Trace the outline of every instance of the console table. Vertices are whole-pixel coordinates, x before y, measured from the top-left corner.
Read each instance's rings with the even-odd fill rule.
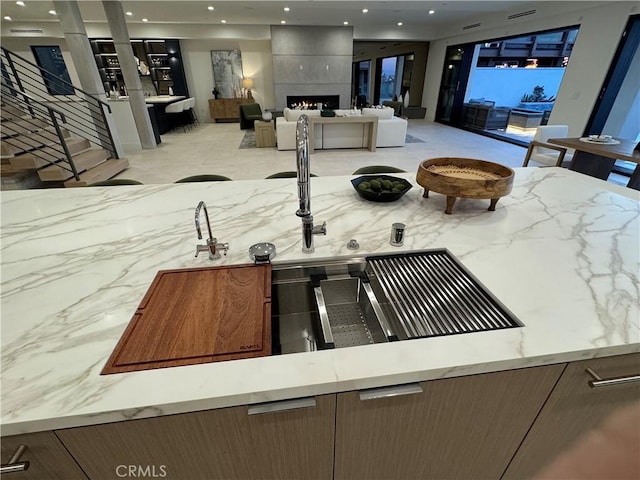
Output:
[[[315,129],[314,125],[320,123],[320,124],[339,123],[353,123],[372,124],[368,130],[367,141],[366,145],[369,151],[373,152],[376,151],[378,121],[379,117],[372,115],[364,115],[362,116],[325,117],[317,116],[313,116],[309,117],[309,153],[314,153],[315,150],[314,145]]]
[[[240,117],[239,108],[240,104],[254,103],[256,100],[245,98],[223,98],[219,99],[208,99],[210,118],[216,121],[216,123],[221,122],[239,122]]]

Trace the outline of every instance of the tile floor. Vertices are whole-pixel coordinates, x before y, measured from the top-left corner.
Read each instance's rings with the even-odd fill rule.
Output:
[[[276,172],[296,169],[296,151],[279,151],[275,148],[254,148],[238,149],[245,134],[236,123],[204,123],[184,133],[181,128],[161,136],[162,142],[157,148],[125,154],[131,166],[116,177],[137,180],[146,184],[172,183],[184,177],[201,174],[215,174],[224,175],[234,180],[261,179]],[[438,157],[465,157],[483,159],[514,167],[521,166],[526,152],[526,148],[425,120],[411,119],[408,126],[408,133],[425,143],[408,143],[403,147],[378,148],[376,152],[359,149],[346,149],[318,151],[311,155],[311,172],[317,175],[351,175],[357,168],[368,165],[389,165],[401,168],[409,172],[415,172],[422,160]]]

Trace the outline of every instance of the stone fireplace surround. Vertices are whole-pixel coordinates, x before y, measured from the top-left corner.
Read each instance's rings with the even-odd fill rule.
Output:
[[[287,95],[287,107],[292,109],[299,108],[304,108],[312,110],[317,109],[317,104],[322,103],[324,109],[339,109],[340,95],[303,95],[291,96]]]

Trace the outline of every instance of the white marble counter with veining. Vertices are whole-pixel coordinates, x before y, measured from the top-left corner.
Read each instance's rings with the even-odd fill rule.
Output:
[[[640,349],[639,303],[639,193],[557,167],[517,169],[512,193],[499,201],[495,212],[487,212],[488,200],[459,200],[452,215],[443,214],[445,198],[435,193],[425,200],[413,174],[405,174],[415,185],[398,203],[376,204],[359,199],[349,182],[350,177],[313,177],[311,209],[317,222],[327,221],[327,237],[316,237],[314,258],[352,255],[345,245],[353,237],[361,243],[359,253],[395,252],[388,242],[392,222],[408,224],[403,250],[447,248],[523,323],[525,327],[470,334],[103,376],[99,374],[158,270],[187,267],[247,263],[249,245],[266,240],[278,246],[276,262],[310,257],[302,254],[295,179],[16,191],[2,192],[2,332],[2,435],[7,435],[297,397],[633,352]],[[195,258],[194,208],[201,199],[207,203],[215,237],[230,244],[229,255],[214,264],[204,255]]]

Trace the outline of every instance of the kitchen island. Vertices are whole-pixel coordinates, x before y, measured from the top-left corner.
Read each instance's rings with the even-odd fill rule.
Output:
[[[301,254],[301,222],[294,212],[298,209],[296,179],[14,191],[2,192],[2,436],[166,415],[436,379],[632,353],[640,351],[639,240],[640,193],[560,168],[517,168],[512,193],[500,200],[495,212],[487,212],[487,201],[460,199],[453,215],[444,215],[445,196],[434,194],[425,200],[413,174],[401,174],[415,186],[396,203],[370,203],[358,197],[347,177],[318,177],[311,180],[311,207],[316,223],[327,221],[327,235],[315,237],[315,254]],[[349,239],[358,239],[360,254],[447,248],[523,323],[525,327],[459,335],[101,376],[102,369],[158,270],[249,263],[248,248],[261,240],[275,244],[278,252],[274,262],[353,255],[346,246]],[[207,204],[214,237],[229,244],[228,255],[213,263],[204,254],[194,258],[196,239],[193,210],[201,199]],[[389,244],[389,232],[394,221],[407,224],[404,246],[396,249]]]

